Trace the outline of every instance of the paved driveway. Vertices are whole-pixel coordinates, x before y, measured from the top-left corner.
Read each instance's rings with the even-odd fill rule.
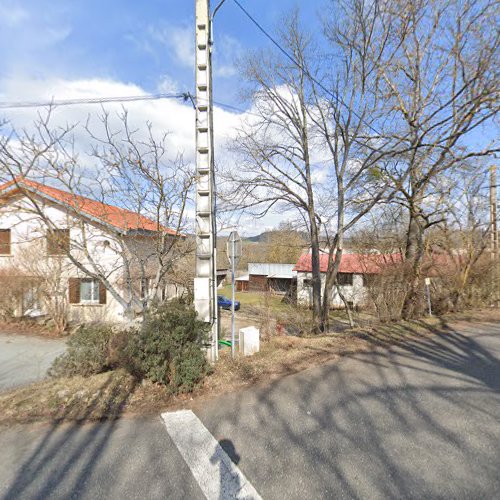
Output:
[[[46,339],[32,336],[0,334],[0,391],[18,386],[24,385],[38,380],[44,377],[53,360],[65,350],[65,341],[58,339]]]
[[[407,342],[393,349],[361,353],[283,379],[266,387],[256,388],[207,402],[195,411],[196,415],[237,464],[243,474],[264,499],[364,498],[371,499],[451,499],[500,498],[500,324],[483,324],[463,326],[420,342]],[[0,498],[11,499],[73,498],[162,499],[202,498],[201,485],[189,468],[158,416],[144,419],[125,418],[118,421],[83,425],[20,426],[0,431]],[[193,446],[199,436],[193,428]],[[235,498],[222,495],[210,498]]]

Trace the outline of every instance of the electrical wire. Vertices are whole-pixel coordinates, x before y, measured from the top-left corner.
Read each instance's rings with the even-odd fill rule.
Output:
[[[165,99],[181,99],[185,101],[189,99],[189,93],[169,94],[161,93],[159,94],[153,94],[134,96],[118,96],[95,98],[86,98],[59,100],[43,101],[31,101],[9,102],[0,102],[0,109],[14,109],[23,108],[46,107],[50,107],[85,104],[99,104],[121,102],[128,102],[154,100]]]
[[[247,17],[272,43],[280,52],[296,66],[313,82],[329,95],[336,100],[337,103],[343,106],[354,115],[371,130],[380,136],[382,136],[382,134],[369,124],[355,111],[349,108],[349,106],[336,94],[327,88],[320,82],[299,62],[285,49],[265,29],[245,8],[238,0],[232,0],[236,5]]]
[[[53,107],[73,105],[114,103],[168,99],[181,99],[185,102],[190,101],[194,108],[196,99],[190,92],[175,94],[160,94],[136,96],[114,96],[98,98],[87,98],[58,100],[54,99],[50,101],[29,101],[7,102],[0,102],[0,109],[16,109],[42,107]],[[260,116],[249,111],[220,101],[213,101],[214,104],[232,111],[258,116]]]

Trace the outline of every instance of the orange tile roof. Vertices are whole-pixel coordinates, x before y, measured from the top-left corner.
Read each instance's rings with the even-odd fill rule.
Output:
[[[78,195],[71,193],[24,178],[17,178],[0,186],[0,197],[3,191],[5,191],[12,187],[16,190],[33,192],[43,197],[70,207],[74,209],[78,214],[83,214],[106,224],[120,231],[140,230],[153,231],[164,231],[175,236],[176,231],[159,225],[154,221],[135,212],[111,205],[106,204]]]
[[[398,253],[392,254],[343,254],[338,272],[344,273],[365,274],[380,274],[385,266],[389,264],[402,263],[402,255]],[[312,257],[310,253],[301,255],[293,271],[302,272],[312,272]],[[320,254],[320,272],[327,273],[329,254]]]

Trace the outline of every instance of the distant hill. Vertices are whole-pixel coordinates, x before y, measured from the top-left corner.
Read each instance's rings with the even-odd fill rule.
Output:
[[[276,234],[280,234],[279,230],[275,231],[266,231],[260,234],[254,236],[242,238],[242,241],[246,242],[259,243],[268,243],[272,238]],[[299,231],[295,232],[306,242],[308,238],[307,233]]]

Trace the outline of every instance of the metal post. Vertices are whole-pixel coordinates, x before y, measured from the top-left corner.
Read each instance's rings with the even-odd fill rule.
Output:
[[[498,265],[498,249],[499,245],[498,236],[497,206],[498,200],[497,201],[496,170],[496,165],[492,165],[490,168],[490,226],[491,258],[493,267],[491,275],[492,283],[492,301],[495,306],[497,306],[499,301],[499,283],[500,279]]]
[[[210,0],[195,0],[196,22],[195,32],[196,70],[196,264],[194,286],[194,303],[200,319],[211,324],[211,339],[210,360],[214,363],[218,357],[218,328],[216,258],[215,184],[214,177],[212,80],[211,61],[211,33]]]
[[[490,168],[490,230],[491,252],[491,259],[495,260],[498,250],[498,239],[497,216],[497,203],[496,180],[496,166],[492,165]]]
[[[236,253],[236,242],[233,238],[232,245],[232,253],[233,257],[232,262],[232,301],[231,310],[232,314],[231,323],[231,354],[233,360],[235,357],[235,268],[236,258],[234,257]]]
[[[425,285],[426,295],[427,299],[429,316],[432,316],[431,296],[430,293],[430,278],[425,278]]]
[[[232,287],[231,321],[231,355],[234,360],[236,351],[235,346],[236,341],[235,334],[235,271],[242,253],[241,239],[236,231],[232,231],[229,236],[226,246],[227,254],[231,265]]]

